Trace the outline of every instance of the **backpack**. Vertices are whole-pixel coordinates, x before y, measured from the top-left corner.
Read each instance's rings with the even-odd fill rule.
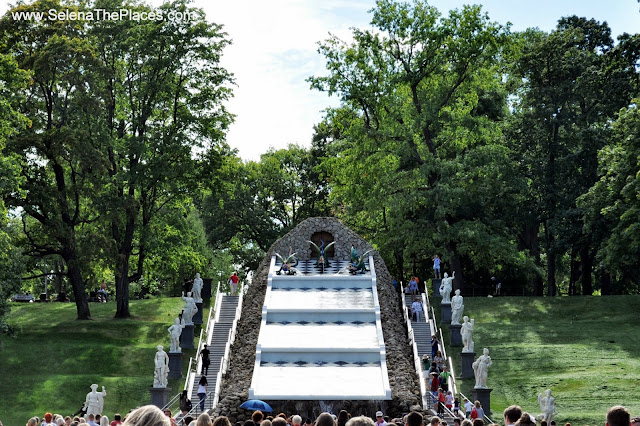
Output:
[[[478,417],[478,413],[475,407],[474,407],[471,412],[471,415],[470,415],[472,419],[476,419]]]

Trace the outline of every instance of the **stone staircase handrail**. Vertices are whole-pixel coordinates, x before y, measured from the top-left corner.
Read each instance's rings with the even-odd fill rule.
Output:
[[[442,354],[448,364],[450,372],[451,373],[448,380],[449,389],[451,390],[453,395],[459,394],[462,400],[468,399],[462,392],[458,392],[457,387],[455,380],[455,373],[452,358],[447,356],[446,349],[444,342],[441,328],[437,328],[440,339],[440,345],[442,349]],[[431,329],[435,335],[436,324],[435,326],[435,313],[433,307],[431,307],[432,315],[432,320],[430,321]],[[485,424],[491,424],[494,422],[485,414],[484,418]],[[445,412],[453,416],[453,413],[445,407]],[[426,295],[428,302],[428,294],[427,297]]]
[[[192,389],[195,376],[196,375],[191,375],[193,358],[191,357],[189,361],[187,372],[187,380],[186,378],[185,383],[184,390],[190,391],[188,390]]]
[[[448,379],[448,387],[452,392],[453,396],[457,394],[457,387],[455,381],[455,376],[453,368],[453,363],[451,358],[447,356],[446,351],[446,346],[445,346],[441,328],[437,328],[438,332],[437,334],[436,331],[435,318],[436,318],[433,306],[430,305],[432,313],[430,323],[430,327],[433,335],[439,334],[440,340],[440,345],[442,349],[442,355],[449,365],[450,375]],[[429,301],[428,295],[426,295],[427,303],[431,303]]]
[[[486,425],[487,424],[492,424],[494,423],[492,419],[488,416],[487,417],[486,412],[483,419]],[[473,400],[467,397],[461,392],[459,393],[463,400],[466,398],[470,401],[472,401]]]
[[[190,357],[187,378],[185,382],[185,390],[189,390],[193,388],[193,384],[198,371],[201,371],[202,361],[199,355],[205,343],[210,345],[213,333],[213,327],[216,321],[217,320],[211,321],[213,315],[215,312],[215,319],[219,318],[219,307],[221,303],[220,292],[220,282],[218,282],[215,298],[216,301],[213,308],[211,307],[208,315],[206,328],[204,338],[203,337],[203,329],[200,330],[199,342],[196,351],[196,358]]]
[[[238,304],[236,308],[236,312],[233,324],[232,325],[231,332],[232,330],[231,340],[232,344],[235,340],[237,328],[237,325],[241,315],[242,308],[244,296],[244,286],[245,285],[241,284],[239,290],[240,295],[239,296]]]
[[[423,408],[426,409],[429,405],[424,373],[418,353],[417,344],[411,322],[411,315],[407,306],[404,289],[402,283],[400,283],[401,297],[404,320],[405,320],[407,326],[409,341],[412,348],[415,369],[419,379],[422,402]]]
[[[202,363],[202,359],[199,355],[205,343],[208,343],[208,337],[206,334],[203,339],[203,336],[204,332],[201,328],[200,333],[198,347],[197,346],[195,357],[195,373],[197,376],[197,371],[201,371]]]
[[[176,419],[179,426],[183,425],[186,426],[184,422],[184,418],[190,416],[197,419],[200,413],[200,403],[193,403],[193,408],[178,420]],[[212,411],[214,407],[212,406],[210,402],[213,396],[214,391],[211,391],[206,394],[204,401],[205,401],[205,409],[203,412]],[[209,408],[206,408],[206,403],[209,403]]]
[[[212,408],[216,407],[218,403],[221,389],[222,379],[228,368],[229,363],[231,346],[235,341],[237,325],[241,314],[244,294],[243,291],[243,286],[241,285],[239,290],[240,294],[237,307],[236,308],[234,320],[230,329],[225,347],[225,351],[220,363],[221,368],[219,370],[217,375],[215,388],[213,398]]]
[[[162,410],[169,409],[173,412],[175,411],[170,408],[175,405],[179,400],[181,393],[179,392],[174,396],[161,408]]]
[[[228,360],[230,351],[232,330],[230,330],[228,336],[224,354],[220,362],[220,368],[217,374],[216,379],[216,385],[214,391],[213,403],[212,408],[216,408],[215,407],[219,401],[222,379],[223,376],[226,372],[228,365]]]
[[[220,282],[218,282],[216,293],[214,308],[214,315],[215,315],[214,319],[214,323],[218,322],[219,320],[220,312],[220,308],[222,301],[220,297],[219,298],[220,292]]]
[[[211,321],[214,310],[214,308],[210,308],[207,320],[206,330],[206,334],[207,336],[211,335],[213,326],[213,322]],[[217,296],[217,291],[216,294]]]

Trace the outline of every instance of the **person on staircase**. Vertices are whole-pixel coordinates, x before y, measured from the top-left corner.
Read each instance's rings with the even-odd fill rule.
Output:
[[[471,414],[473,407],[473,403],[471,403],[466,397],[464,400],[465,417],[468,419],[471,418]]]
[[[449,372],[447,367],[444,367],[442,372],[440,374],[439,378],[440,382],[440,386],[445,392],[445,393],[449,390],[448,381],[451,375],[451,373]]]
[[[445,405],[447,408],[448,409],[453,412],[453,403],[454,399],[451,391],[449,390],[446,391],[445,400]]]
[[[433,378],[435,377],[437,382],[439,383],[439,376],[442,371],[438,369],[437,364],[433,361],[428,371],[429,381],[429,389],[432,389]],[[435,390],[439,387],[437,384]]]
[[[200,410],[203,411],[205,410],[205,401],[207,394],[207,387],[208,383],[207,378],[206,376],[202,375],[199,381],[197,395],[199,396],[200,400],[199,402],[200,406]]]
[[[202,365],[201,374],[204,375],[208,375],[208,371],[210,364],[210,352],[206,344],[205,344],[200,352],[200,353],[202,360]]]
[[[445,364],[445,360],[443,356],[441,351],[438,350],[433,360],[436,364],[441,373],[442,372],[444,371]]]
[[[187,414],[193,408],[191,400],[188,397],[188,392],[187,390],[183,390],[180,396],[180,412],[181,410],[183,416]]]
[[[415,299],[411,306],[412,316],[413,319],[415,317],[416,322],[421,322],[421,318],[423,310],[423,307],[419,297],[415,297]]]
[[[476,418],[484,420],[485,414],[481,404],[477,399],[474,403],[474,404],[477,414]],[[473,408],[472,411],[473,413]]]
[[[431,357],[432,361],[434,359],[439,349],[439,343],[438,339],[436,335],[433,335],[431,341],[431,352],[432,352]]]
[[[444,409],[446,401],[446,397],[444,392],[441,386],[438,390],[438,395],[437,397],[438,401],[438,405],[437,412],[438,416],[443,417],[444,415]]]
[[[237,289],[239,281],[239,278],[236,271],[234,271],[232,275],[229,277],[228,282],[230,286],[231,292],[231,296],[235,296],[236,294]]]
[[[435,404],[433,405],[437,404],[438,399],[439,379],[439,375],[437,372],[433,372],[429,374],[431,375],[430,389],[432,397],[432,402]]]
[[[419,291],[418,290],[418,284],[416,280],[416,277],[412,277],[409,283],[409,290],[412,296],[413,295],[417,295]]]

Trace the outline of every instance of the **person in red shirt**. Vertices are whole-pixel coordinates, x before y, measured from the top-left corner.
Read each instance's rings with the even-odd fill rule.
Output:
[[[437,410],[438,412],[438,416],[443,416],[444,414],[444,410],[446,399],[445,395],[442,388],[438,388],[438,406]]]
[[[231,295],[234,296],[236,295],[236,292],[239,281],[239,277],[238,277],[236,272],[234,270],[234,272],[229,278],[228,283],[230,284],[231,290]]]

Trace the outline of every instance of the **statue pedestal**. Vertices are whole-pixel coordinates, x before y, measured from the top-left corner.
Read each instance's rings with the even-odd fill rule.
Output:
[[[195,324],[186,324],[183,329],[180,338],[180,347],[184,349],[194,349],[194,334]]]
[[[486,415],[491,415],[490,402],[490,394],[493,389],[487,388],[474,388],[472,391],[472,397],[474,401],[479,401]]]
[[[201,297],[204,299],[210,299],[212,296],[212,283],[213,279],[209,278],[203,278],[203,287],[201,291]]]
[[[161,409],[168,403],[171,390],[171,388],[158,388],[152,387],[149,388],[151,395],[151,405],[154,405]]]
[[[434,279],[436,278],[432,279],[433,297],[439,298],[443,297],[440,294],[439,288],[440,288],[442,279]]]
[[[459,324],[452,324],[449,326],[450,332],[450,345],[453,347],[461,347],[463,346],[462,339],[460,332],[462,326]]]
[[[441,324],[450,324],[451,322],[451,303],[442,303],[441,306]]]
[[[196,307],[197,305],[198,310],[193,317],[192,320],[195,325],[199,325],[203,324],[203,302],[196,302]]]
[[[169,371],[168,378],[172,379],[179,378],[183,377],[181,372],[182,364],[181,365],[183,353],[181,352],[169,352]]]
[[[461,369],[460,378],[464,379],[471,378],[475,378],[475,374],[472,365],[474,361],[476,353],[474,352],[461,352],[461,358],[462,362]]]

